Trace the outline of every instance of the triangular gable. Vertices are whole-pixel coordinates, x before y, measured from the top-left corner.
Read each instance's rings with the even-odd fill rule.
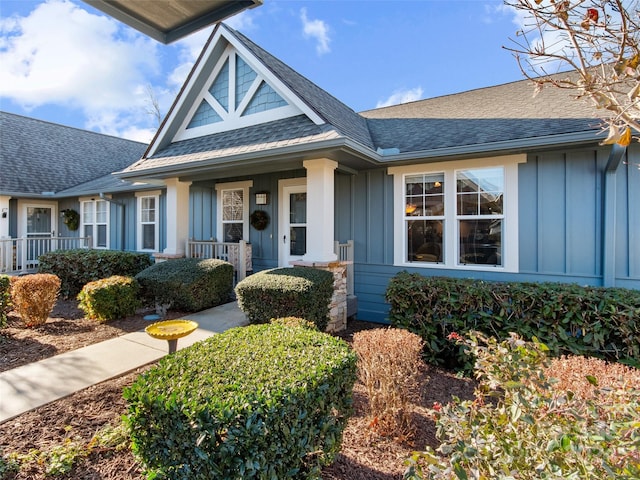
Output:
[[[156,137],[152,142],[146,156],[152,156],[155,152],[171,143],[217,133],[251,126],[304,114],[317,125],[324,124],[324,120],[245,47],[222,23],[214,32],[202,52]]]

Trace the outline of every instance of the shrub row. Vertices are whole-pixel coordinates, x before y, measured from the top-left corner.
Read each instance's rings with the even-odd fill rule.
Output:
[[[638,363],[640,359],[640,291],[614,288],[583,287],[571,284],[547,283],[505,283],[423,276],[400,271],[390,282],[386,292],[386,299],[391,305],[389,317],[392,325],[405,328],[421,336],[425,342],[425,358],[428,362],[455,367],[470,361],[461,349],[445,339],[452,332],[464,332],[475,330],[500,338],[507,338],[510,332],[515,332],[528,340],[536,337],[550,348],[553,354],[568,353],[583,354]]]
[[[342,433],[351,410],[351,393],[356,374],[356,356],[344,341],[311,329],[272,324],[232,329],[162,359],[157,366],[140,376],[124,393],[128,406],[127,422],[130,429],[133,449],[146,466],[147,474],[157,478],[186,479],[255,479],[318,478],[322,466],[331,462],[340,448]]]
[[[598,377],[587,376],[592,385],[593,395],[579,395],[553,387],[554,381],[544,375],[546,346],[535,342],[527,343],[514,335],[503,342],[472,332],[465,338],[455,335],[459,345],[476,358],[476,375],[480,382],[474,401],[456,399],[446,405],[435,404],[431,412],[436,420],[437,437],[441,443],[436,451],[429,448],[423,452],[415,452],[408,462],[404,480],[441,480],[475,478],[578,479],[640,479],[640,428],[640,391],[622,381],[605,388],[598,388]]]
[[[233,290],[233,266],[229,263],[221,260],[210,259],[183,258],[155,264],[139,273],[135,277],[141,287],[145,299],[148,304],[167,305],[174,309],[189,312],[198,311],[228,302]]]
[[[72,297],[77,295],[85,284],[115,275],[133,276],[151,265],[151,259],[148,254],[142,253],[107,250],[85,249],[50,252],[39,256],[39,272],[55,274],[61,279],[61,294],[65,297]]]
[[[87,283],[78,295],[79,302],[78,306],[90,318],[95,319],[101,322],[105,322],[135,314],[136,309],[143,305],[139,297],[140,288],[137,281],[133,277],[117,276],[112,276],[105,279]]]
[[[235,289],[240,309],[246,314],[251,323],[267,323],[273,318],[292,316],[301,317],[316,324],[319,330],[324,331],[328,323],[329,305],[333,292],[334,275],[330,272],[311,268],[295,267],[291,268],[281,268],[263,271],[250,276],[238,283]]]

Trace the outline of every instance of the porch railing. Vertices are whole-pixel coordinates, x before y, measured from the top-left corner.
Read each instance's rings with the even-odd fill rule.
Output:
[[[67,250],[92,247],[92,237],[20,237],[18,238],[4,238],[0,239],[0,273],[11,274],[15,274],[22,273],[37,269],[38,265],[38,257],[43,254],[52,251]]]
[[[248,272],[253,271],[252,262],[252,245],[243,240],[237,243],[194,240],[189,239],[186,243],[186,256],[189,258],[214,258],[227,261],[233,265],[236,276],[238,282],[245,278]]]
[[[338,241],[334,242],[334,253],[338,256],[338,260],[348,262],[346,267],[347,275],[347,295],[354,295],[354,268],[353,264],[354,256],[354,240],[348,240],[347,243],[341,244]]]

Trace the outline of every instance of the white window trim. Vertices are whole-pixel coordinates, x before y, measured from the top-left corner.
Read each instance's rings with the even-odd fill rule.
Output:
[[[106,199],[91,197],[79,197],[80,209],[80,230],[81,236],[84,236],[84,229],[85,225],[84,218],[84,210],[86,201],[94,203],[93,218],[94,221],[90,224],[93,225],[92,248],[99,249],[110,249],[110,212],[109,203]],[[106,247],[101,247],[97,246],[97,239],[96,230],[97,225],[101,225],[102,223],[99,224],[95,221],[96,217],[96,211],[95,207],[98,201],[103,201],[107,204],[106,215]]]
[[[136,192],[135,194],[136,200],[136,241],[137,251],[144,252],[159,252],[159,222],[160,224],[159,211],[160,206],[159,202],[161,191],[157,190],[158,191]],[[156,210],[154,234],[155,244],[153,249],[146,249],[142,248],[143,244],[142,225],[141,219],[142,217],[141,213],[142,207],[142,198],[147,198],[151,197],[155,198],[155,206]]]
[[[216,229],[217,237],[220,241],[224,238],[224,233],[222,211],[222,193],[226,190],[234,190],[243,189],[243,240],[249,242],[249,212],[250,204],[249,191],[253,186],[253,181],[249,180],[250,181],[245,181],[222,183],[218,183],[214,186],[217,194],[217,216]]]
[[[519,249],[518,164],[526,162],[526,154],[518,154],[478,159],[408,165],[388,168],[388,174],[393,175],[394,191],[394,266],[421,268],[467,270],[472,271],[497,271],[515,273],[519,272]],[[503,238],[503,254],[501,266],[472,265],[460,265],[457,261],[458,243],[457,239],[456,182],[456,172],[461,170],[491,167],[504,167]],[[407,232],[405,226],[405,191],[404,180],[407,175],[441,173],[445,173],[445,209],[446,215],[445,226],[444,263],[431,263],[409,262],[406,259]]]

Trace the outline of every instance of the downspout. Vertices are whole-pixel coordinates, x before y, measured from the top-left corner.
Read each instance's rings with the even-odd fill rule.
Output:
[[[616,176],[618,168],[626,151],[626,147],[614,144],[611,150],[604,172],[603,209],[603,224],[602,235],[603,255],[602,259],[603,279],[603,287],[611,287],[615,286],[616,236]]]

